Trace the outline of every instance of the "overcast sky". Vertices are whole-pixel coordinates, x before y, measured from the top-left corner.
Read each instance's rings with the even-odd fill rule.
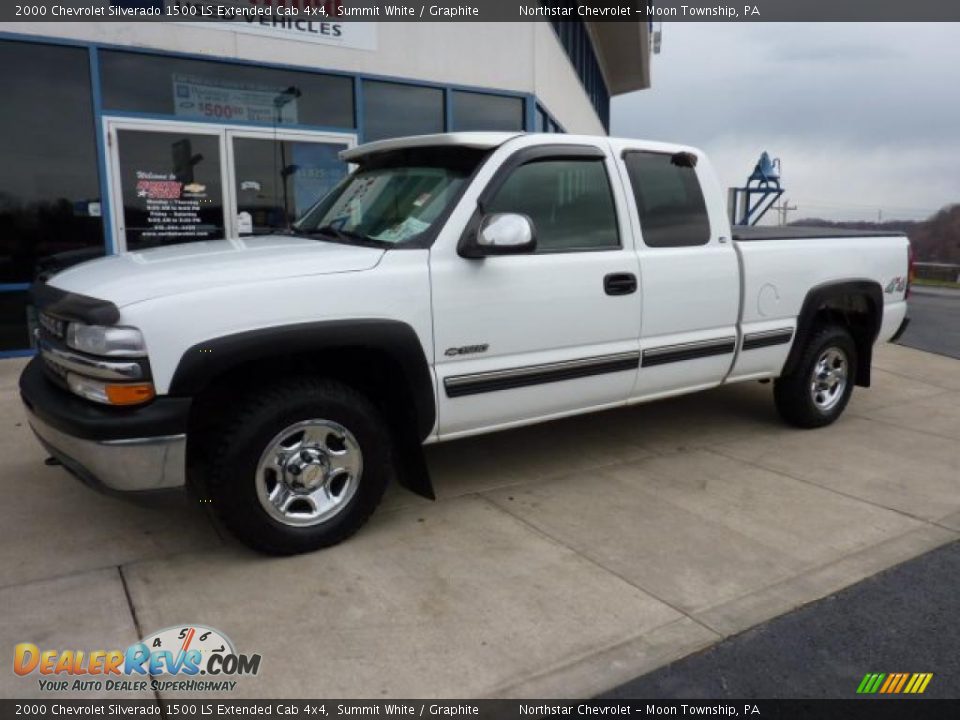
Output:
[[[762,149],[781,159],[786,199],[800,207],[789,218],[876,219],[880,208],[884,218],[922,219],[945,204],[960,203],[960,24],[663,23],[663,52],[652,60],[652,88],[613,99],[611,134],[681,142],[700,147],[709,153],[725,187],[745,182]]]

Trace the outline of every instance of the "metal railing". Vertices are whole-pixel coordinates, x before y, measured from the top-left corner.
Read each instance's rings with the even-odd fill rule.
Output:
[[[960,264],[929,262],[915,262],[914,267],[915,277],[919,279],[935,280],[960,283]]]

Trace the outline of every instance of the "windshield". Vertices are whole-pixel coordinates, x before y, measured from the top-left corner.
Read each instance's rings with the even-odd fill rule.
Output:
[[[445,158],[434,152],[410,152],[398,153],[355,171],[293,225],[294,232],[324,235],[342,242],[375,242],[379,244],[396,245],[412,242],[432,227],[457,197],[480,158],[474,156],[471,162],[464,162],[460,152],[451,149]]]

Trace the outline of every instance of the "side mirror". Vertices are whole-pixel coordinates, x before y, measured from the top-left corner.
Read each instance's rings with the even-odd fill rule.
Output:
[[[483,217],[475,236],[464,241],[460,248],[460,255],[469,258],[479,258],[495,255],[526,254],[535,251],[536,245],[533,223],[527,215],[512,213],[495,213]]]

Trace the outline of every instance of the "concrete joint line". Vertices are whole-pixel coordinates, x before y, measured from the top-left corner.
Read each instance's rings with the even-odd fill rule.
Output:
[[[134,626],[139,639],[143,639],[144,635],[129,588],[122,566],[116,566],[121,583]],[[162,701],[158,690],[154,689],[153,692],[154,698],[159,708],[161,713],[163,713]]]
[[[893,375],[936,387],[949,392],[956,392],[956,388],[951,388],[932,382],[928,379],[911,376],[897,371],[882,367],[881,365],[875,365],[876,368]],[[944,355],[938,355],[941,357],[951,357]]]
[[[667,600],[645,588],[636,584],[614,570],[609,568],[580,550],[565,543],[533,525],[525,519],[516,515],[490,498],[484,497],[485,501],[500,511],[506,514],[535,533],[556,545],[568,550],[600,570],[616,578],[635,589],[654,599],[712,633],[716,634],[716,630],[710,627],[698,618]]]
[[[921,430],[907,425],[884,419],[871,417],[868,415],[864,415],[857,411],[852,411],[852,416],[862,420],[879,423],[889,427],[912,432],[916,434],[924,435],[938,438],[954,442],[957,442],[957,438],[926,430]],[[892,405],[881,408],[876,408],[880,410],[901,406],[899,405]]]
[[[815,487],[835,494],[850,499],[898,514],[909,519],[929,525],[934,524],[925,518],[913,515],[905,511],[890,507],[877,502],[844,492],[808,479],[795,476],[781,470],[767,466],[757,461],[748,460],[724,453],[720,446],[712,446],[705,449],[710,452],[735,461],[741,462],[770,473]]]

